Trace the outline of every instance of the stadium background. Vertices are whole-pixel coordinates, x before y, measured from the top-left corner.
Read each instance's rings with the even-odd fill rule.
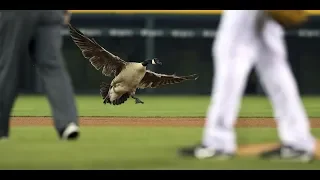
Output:
[[[211,89],[212,70],[211,47],[220,16],[220,10],[182,10],[172,11],[164,10],[160,11],[154,10],[70,10],[73,13],[71,23],[88,35],[94,38],[103,46],[110,51],[129,61],[141,61],[148,58],[158,57],[163,62],[163,66],[149,67],[160,73],[177,73],[178,75],[198,73],[201,77],[196,81],[155,89],[149,89],[140,91],[149,94],[209,94]],[[319,68],[320,64],[318,47],[320,47],[320,25],[319,10],[309,10],[312,16],[309,22],[298,29],[292,29],[287,31],[287,41],[289,48],[289,57],[291,66],[296,77],[302,94],[320,94],[320,83],[316,82],[320,74]],[[87,62],[82,56],[79,50],[73,43],[68,35],[67,28],[62,32],[64,35],[64,44],[63,48],[66,64],[72,79],[77,94],[85,94],[98,93],[97,89],[101,81],[106,79]],[[24,93],[41,93],[43,90],[41,82],[36,76],[34,66],[26,64],[22,64],[24,70],[21,74],[22,82],[20,86]],[[262,92],[260,87],[253,72],[249,81],[246,94],[261,94]]]
[[[220,11],[214,10],[195,11],[191,10],[177,11],[158,11],[144,10],[124,11],[118,10],[88,11],[73,11],[71,23],[89,36],[95,38],[102,46],[126,60],[135,61],[141,61],[150,58],[157,57],[163,62],[163,66],[150,66],[156,71],[162,73],[192,74],[197,72],[201,77],[197,80],[155,89],[149,89],[138,92],[138,97],[145,101],[144,105],[136,105],[132,99],[120,106],[103,105],[99,92],[100,81],[111,81],[111,78],[102,77],[101,72],[95,70],[82,56],[79,50],[70,39],[66,28],[61,32],[64,36],[64,45],[63,50],[67,67],[71,76],[77,94],[76,99],[79,115],[79,122],[81,126],[81,140],[67,144],[57,140],[57,135],[52,125],[51,109],[45,96],[36,94],[44,91],[41,82],[36,75],[34,66],[26,60],[22,67],[20,86],[25,94],[18,97],[11,114],[11,133],[9,141],[0,141],[0,169],[163,169],[300,169],[319,169],[320,161],[316,161],[310,164],[283,162],[279,163],[260,160],[253,155],[274,145],[278,142],[276,126],[273,116],[273,111],[268,99],[262,96],[248,96],[244,97],[236,126],[240,157],[236,157],[234,161],[225,162],[217,161],[201,161],[179,158],[176,153],[179,147],[198,142],[201,138],[206,113],[210,100],[210,96],[212,73],[211,47],[219,19]],[[289,46],[290,63],[297,78],[301,91],[304,95],[319,94],[320,88],[318,81],[320,33],[319,11],[310,11],[312,15],[311,20],[301,28],[287,31],[287,42]],[[320,135],[320,96],[303,96],[303,101],[310,120],[313,135],[319,139]],[[261,90],[253,73],[248,84],[247,93],[253,95],[261,94]],[[316,153],[320,160],[320,140]]]

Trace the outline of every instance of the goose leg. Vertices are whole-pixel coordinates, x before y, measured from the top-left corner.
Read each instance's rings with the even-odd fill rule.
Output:
[[[143,104],[145,103],[138,98],[133,95],[130,96],[134,99],[135,99],[135,103],[138,104],[140,103]]]

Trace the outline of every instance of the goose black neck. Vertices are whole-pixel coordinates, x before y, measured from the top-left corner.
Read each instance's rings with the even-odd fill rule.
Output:
[[[147,66],[148,64],[152,64],[152,60],[146,60],[142,62],[143,67],[144,66]]]

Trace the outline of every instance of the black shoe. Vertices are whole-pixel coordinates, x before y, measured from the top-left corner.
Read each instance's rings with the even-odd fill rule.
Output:
[[[212,158],[222,160],[226,160],[230,159],[234,157],[234,154],[232,153],[227,153],[223,151],[219,150],[210,149],[202,145],[198,145],[198,146],[189,147],[181,148],[178,152],[180,156],[189,157],[194,157],[200,159]]]
[[[314,154],[311,153],[306,151],[294,149],[292,146],[288,146],[282,145],[280,147],[261,153],[260,156],[263,159],[271,159],[269,160],[276,159],[287,160],[305,162],[303,163],[308,163],[314,160]]]
[[[71,123],[59,133],[62,140],[76,140],[79,136],[80,132],[79,131],[79,126],[74,123]]]

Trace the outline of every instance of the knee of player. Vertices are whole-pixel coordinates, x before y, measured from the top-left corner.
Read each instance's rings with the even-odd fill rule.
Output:
[[[44,70],[52,71],[59,70],[64,68],[64,63],[58,61],[60,60],[56,59],[51,59],[47,58],[49,59],[41,60],[37,61],[36,64],[37,68],[41,70],[43,69]]]

